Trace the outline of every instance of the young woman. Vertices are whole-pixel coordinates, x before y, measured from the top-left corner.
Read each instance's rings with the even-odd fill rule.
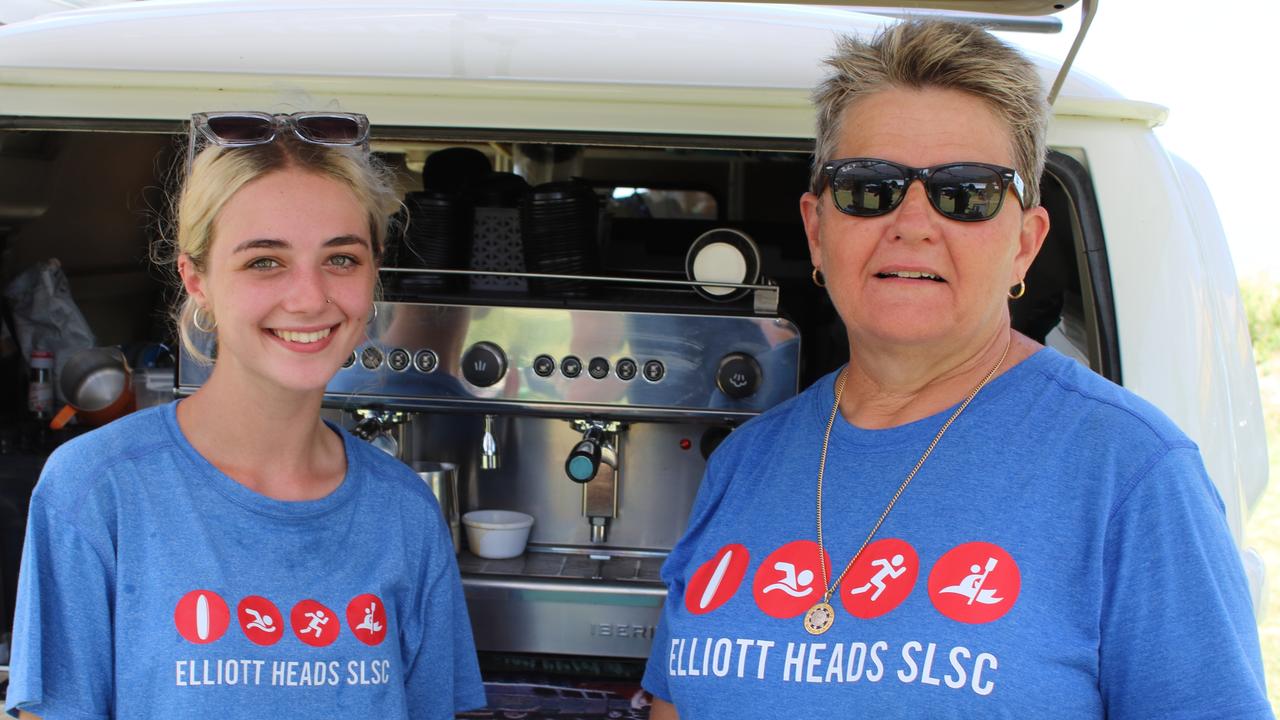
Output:
[[[365,116],[339,113],[302,114],[218,113],[193,116],[190,173],[176,204],[176,265],[184,290],[176,317],[184,347],[197,359],[212,338],[215,358],[209,380],[189,398],[135,414],[66,444],[50,458],[32,499],[15,621],[8,711],[51,718],[452,718],[456,712],[485,704],[450,537],[429,491],[407,467],[320,419],[324,387],[363,336],[372,313],[378,257],[396,200],[383,170],[368,153]],[[197,140],[211,145],[195,155]]]

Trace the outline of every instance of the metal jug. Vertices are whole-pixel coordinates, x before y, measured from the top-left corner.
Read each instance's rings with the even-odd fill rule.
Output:
[[[415,461],[412,465],[414,470],[430,488],[438,503],[449,527],[455,551],[459,551],[461,540],[461,530],[457,486],[457,466],[452,463],[428,461]]]

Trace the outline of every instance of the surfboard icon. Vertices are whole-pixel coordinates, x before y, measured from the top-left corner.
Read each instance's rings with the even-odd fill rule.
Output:
[[[699,609],[705,609],[712,600],[722,581],[728,568],[733,556],[733,550],[727,550],[715,569],[713,575],[701,596],[699,603]]]
[[[197,637],[201,640],[207,640],[209,635],[210,621],[210,610],[208,598],[202,593],[197,596],[195,612],[196,628]]]

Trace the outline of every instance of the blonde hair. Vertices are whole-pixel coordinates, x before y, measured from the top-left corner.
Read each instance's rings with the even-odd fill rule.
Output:
[[[246,184],[272,172],[295,168],[334,179],[350,189],[367,215],[375,265],[386,244],[388,219],[401,205],[393,187],[391,171],[364,149],[327,146],[303,141],[287,133],[281,133],[274,141],[266,144],[235,148],[211,146],[200,152],[191,163],[189,174],[172,203],[172,226],[175,230],[173,238],[167,241],[167,257],[161,258],[165,266],[174,267],[179,256],[186,254],[197,272],[205,272],[218,216],[229,200]],[[195,341],[195,313],[200,307],[180,286],[178,298],[171,313],[183,348],[198,363],[212,362]]]
[[[1044,169],[1049,108],[1040,77],[1028,59],[981,28],[957,22],[931,19],[906,21],[885,28],[869,42],[848,36],[838,39],[835,53],[825,61],[835,72],[817,87],[812,97],[817,109],[816,148],[810,188],[819,193],[823,182],[821,167],[835,158],[841,134],[841,123],[849,108],[862,98],[891,88],[916,89],[937,88],[961,91],[983,100],[1008,127],[1014,167],[1026,181],[1025,207],[1039,205],[1039,183]]]

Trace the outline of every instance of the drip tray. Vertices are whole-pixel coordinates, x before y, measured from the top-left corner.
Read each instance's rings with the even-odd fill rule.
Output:
[[[482,651],[624,658],[648,658],[667,590],[658,577],[664,557],[656,554],[617,552],[595,558],[578,549],[541,551],[531,548],[521,557],[503,560],[487,560],[463,551],[457,558],[477,648]]]
[[[533,550],[519,557],[500,560],[483,559],[467,551],[460,552],[457,559],[460,571],[465,575],[494,575],[517,576],[528,578],[553,578],[577,580],[594,580],[656,583],[661,582],[660,569],[666,557],[658,556],[611,556],[606,559],[598,559],[587,554],[551,552],[541,552]]]

